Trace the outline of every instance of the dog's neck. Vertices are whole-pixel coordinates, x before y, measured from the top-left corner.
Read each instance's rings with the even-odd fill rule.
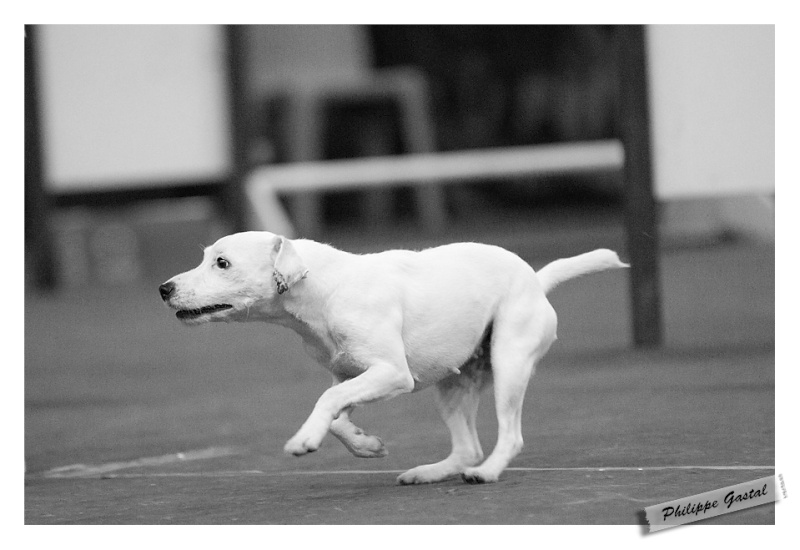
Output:
[[[328,282],[336,279],[328,274],[337,270],[345,259],[352,258],[353,254],[338,250],[330,246],[312,241],[298,240],[293,242],[301,257],[314,260],[307,263],[308,276],[299,281],[280,297],[284,313],[270,321],[291,329],[301,336],[309,350],[320,362],[325,363],[339,351],[336,342],[332,339],[328,320],[323,306],[337,289]]]

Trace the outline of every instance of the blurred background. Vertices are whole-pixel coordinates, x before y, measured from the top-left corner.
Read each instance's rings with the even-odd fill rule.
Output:
[[[26,27],[25,379],[27,468],[34,472],[68,463],[118,459],[191,446],[263,438],[270,404],[262,399],[274,384],[300,385],[309,397],[292,417],[273,429],[283,438],[328,382],[291,334],[277,328],[213,326],[188,331],[160,303],[157,284],[199,263],[201,247],[232,231],[266,228],[247,192],[247,182],[287,167],[414,154],[478,153],[575,145],[562,170],[472,177],[417,185],[387,185],[280,194],[272,206],[287,216],[292,231],[357,253],[468,240],[499,244],[519,254],[537,268],[553,259],[600,247],[614,248],[634,264],[634,271],[603,274],[573,283],[551,296],[560,319],[559,340],[552,353],[564,362],[596,355],[611,363],[639,348],[713,357],[756,356],[768,378],[774,367],[774,26],[430,26],[382,25],[122,26],[38,25]],[[570,170],[596,143],[625,153],[593,169]],[[650,337],[641,341],[633,336],[637,308],[649,317]],[[272,441],[267,452],[279,455],[282,444]]]
[[[774,194],[774,30],[768,26],[648,27],[648,75],[640,74],[623,60],[636,45],[626,43],[620,26],[352,26],[344,25],[210,26],[59,26],[29,27],[29,59],[26,227],[27,274],[35,289],[160,279],[187,265],[185,239],[207,243],[223,233],[254,227],[242,189],[243,178],[256,167],[315,160],[622,139],[626,119],[651,117],[653,183],[640,183],[658,202],[660,229],[669,237],[706,240],[740,229],[770,239],[774,231],[769,202]],[[591,217],[621,215],[625,200],[623,170],[598,169],[593,172],[475,179],[425,195],[404,186],[281,197],[299,234],[333,242],[342,234],[370,242],[397,234],[446,241],[477,225],[508,232],[520,226],[524,238],[536,236],[529,224],[551,215],[581,218],[587,233],[596,228]],[[633,114],[620,101],[625,82],[649,78],[649,111]],[[644,135],[625,143],[629,147],[651,137]]]

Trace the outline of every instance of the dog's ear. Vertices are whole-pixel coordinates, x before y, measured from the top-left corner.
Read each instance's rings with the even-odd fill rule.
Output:
[[[297,282],[307,276],[308,270],[290,240],[278,235],[275,239],[272,252],[273,260],[273,276],[279,295],[287,291]]]

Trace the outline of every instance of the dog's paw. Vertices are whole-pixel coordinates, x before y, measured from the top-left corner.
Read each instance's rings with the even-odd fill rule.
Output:
[[[364,435],[357,438],[358,440],[350,441],[347,447],[354,456],[362,458],[381,458],[387,456],[388,451],[381,439],[375,436]]]
[[[409,470],[399,475],[396,480],[398,485],[408,485],[434,483],[443,481],[457,475],[460,470],[441,463],[423,465]]]
[[[295,436],[286,443],[284,447],[284,453],[296,456],[301,456],[318,450],[320,443],[319,441],[315,441],[309,438],[303,438]]]
[[[461,475],[463,481],[469,484],[474,484],[493,483],[498,481],[499,477],[499,473],[488,472],[478,467],[474,468],[467,468]]]

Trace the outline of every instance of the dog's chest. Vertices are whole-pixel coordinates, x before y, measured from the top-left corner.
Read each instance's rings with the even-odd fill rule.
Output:
[[[339,378],[344,379],[352,378],[361,374],[366,370],[367,366],[351,355],[344,351],[341,351],[332,356],[327,363],[328,369]]]
[[[327,368],[334,375],[341,379],[348,379],[357,376],[365,371],[367,367],[363,362],[331,342],[324,341],[318,338],[304,339],[306,352],[320,364]]]

